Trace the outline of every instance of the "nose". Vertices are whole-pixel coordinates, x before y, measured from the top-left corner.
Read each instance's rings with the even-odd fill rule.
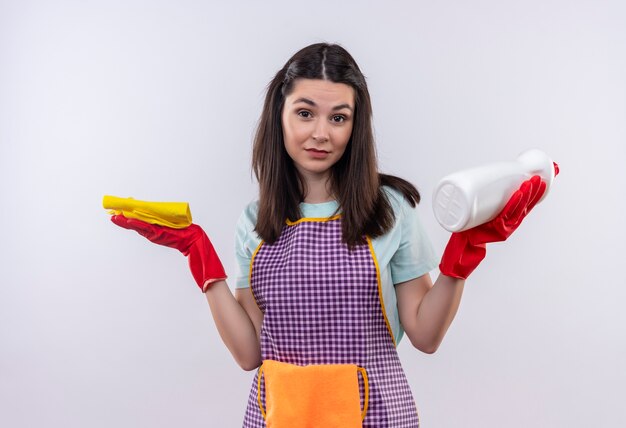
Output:
[[[316,124],[312,134],[312,138],[316,141],[320,142],[329,141],[329,130],[328,125],[325,120],[317,120]]]

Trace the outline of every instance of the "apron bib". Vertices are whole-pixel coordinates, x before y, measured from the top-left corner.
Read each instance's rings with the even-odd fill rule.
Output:
[[[298,423],[291,422],[293,428],[332,428],[346,425],[333,425],[326,416],[335,410],[323,403],[345,403],[346,417],[353,421],[356,413],[362,421],[353,426],[384,428],[415,428],[419,426],[417,410],[382,309],[377,268],[370,243],[356,246],[351,252],[341,240],[341,218],[336,216],[328,219],[303,219],[285,226],[278,240],[272,246],[263,242],[253,257],[250,280],[252,292],[260,309],[264,314],[260,337],[262,358],[270,372],[261,367],[254,376],[243,424],[244,428],[271,428],[288,416],[271,419],[274,414],[285,415],[296,405],[300,406],[287,417],[300,418]],[[329,374],[335,369],[324,365],[349,365],[355,368],[352,387],[348,379],[336,399],[327,399],[328,392],[339,389],[329,380],[340,375]],[[337,412],[337,418],[343,417],[344,412]],[[321,378],[328,372],[328,382]],[[286,379],[295,380],[288,385]],[[315,376],[305,375],[314,371]]]

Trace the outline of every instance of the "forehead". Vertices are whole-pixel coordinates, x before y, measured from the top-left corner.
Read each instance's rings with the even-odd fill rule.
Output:
[[[301,78],[295,80],[291,92],[286,98],[286,103],[292,103],[304,98],[312,101],[319,105],[330,104],[328,105],[348,104],[353,107],[354,105],[354,90],[350,85],[319,79],[305,79]]]

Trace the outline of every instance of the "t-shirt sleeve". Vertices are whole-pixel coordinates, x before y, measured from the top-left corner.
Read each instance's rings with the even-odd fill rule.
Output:
[[[393,285],[419,277],[433,270],[438,264],[432,244],[428,237],[420,220],[417,207],[412,207],[408,201],[400,194],[392,201],[396,218],[395,232],[399,234],[399,244],[397,249],[390,260],[390,267]]]
[[[258,203],[252,202],[244,209],[237,222],[235,236],[235,256],[237,268],[237,272],[235,288],[245,288],[249,287],[249,280],[250,264],[255,250],[260,242],[260,240],[254,231],[256,220]]]

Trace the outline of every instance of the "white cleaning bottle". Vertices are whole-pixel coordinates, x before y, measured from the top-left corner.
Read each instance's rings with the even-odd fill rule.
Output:
[[[540,201],[545,198],[558,171],[558,167],[542,150],[532,149],[521,153],[514,161],[497,162],[457,172],[444,177],[436,187],[433,197],[433,208],[436,219],[446,229],[451,232],[459,232],[487,222],[494,218],[504,207],[514,192],[520,188],[522,182],[538,174],[547,185],[546,190]]]

